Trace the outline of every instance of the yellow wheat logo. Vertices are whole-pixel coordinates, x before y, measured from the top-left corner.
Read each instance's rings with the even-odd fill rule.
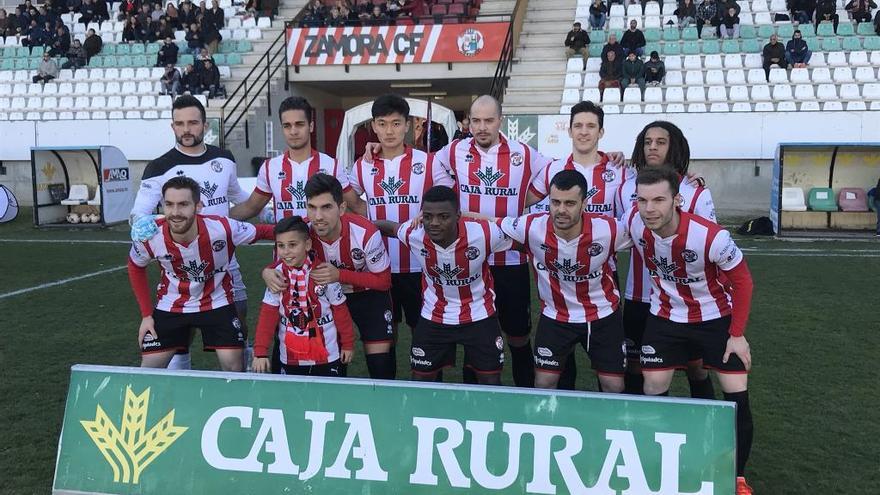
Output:
[[[173,409],[145,434],[149,401],[150,387],[137,396],[130,387],[126,387],[125,398],[121,430],[117,427],[98,404],[94,420],[84,420],[80,422],[112,468],[114,482],[138,484],[140,476],[150,463],[154,460],[182,435],[188,428],[174,425],[174,413]]]
[[[52,180],[55,174],[55,167],[50,162],[46,162],[42,168],[41,170],[44,174],[47,180]]]

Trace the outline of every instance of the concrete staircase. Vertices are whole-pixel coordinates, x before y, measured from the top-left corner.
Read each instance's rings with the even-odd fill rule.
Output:
[[[559,110],[564,83],[567,60],[564,54],[564,39],[575,17],[576,7],[576,0],[533,0],[529,2],[513,63],[510,69],[510,77],[503,101],[505,114],[556,114]]]

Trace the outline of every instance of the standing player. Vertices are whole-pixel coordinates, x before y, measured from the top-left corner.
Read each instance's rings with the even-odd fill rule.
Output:
[[[710,190],[688,179],[689,145],[681,130],[671,122],[655,121],[647,125],[638,135],[632,155],[632,161],[635,171],[629,175],[619,189],[615,207],[618,218],[622,219],[623,213],[637,204],[636,185],[636,172],[653,167],[665,167],[673,169],[681,178],[679,189],[681,200],[679,206],[683,211],[697,215],[713,222],[716,220],[714,206]],[[624,326],[627,338],[629,363],[627,371],[627,393],[640,394],[643,389],[643,378],[639,368],[639,360],[642,336],[649,311],[651,296],[650,292],[651,280],[643,259],[637,250],[632,249],[625,292]],[[700,354],[694,353],[686,370],[692,397],[710,399],[715,397],[714,387],[708,373],[703,367]]]
[[[679,209],[679,177],[670,168],[656,167],[642,170],[637,179],[638,206],[626,215],[626,223],[636,250],[643,258],[652,280],[651,304],[641,348],[640,362],[644,377],[644,391],[647,396],[667,395],[675,369],[686,367],[693,348],[698,349],[706,367],[715,370],[726,401],[736,402],[737,468],[737,495],[749,495],[751,491],[744,478],[744,470],[751,449],[753,428],[747,388],[748,370],[752,366],[749,345],[744,336],[750,308],[753,286],[751,276],[742,254],[726,231],[713,222]]]
[[[132,224],[132,236],[134,241],[143,241],[157,231],[152,214],[162,198],[162,186],[171,178],[184,175],[193,178],[201,189],[201,200],[204,215],[229,216],[229,201],[238,203],[246,200],[247,196],[238,183],[235,159],[230,152],[203,143],[206,127],[206,112],[200,101],[189,95],[177,97],[172,106],[172,128],[175,134],[176,146],[146,166],[130,217]],[[232,277],[235,304],[243,325],[246,321],[247,305],[247,296],[237,260],[233,258],[230,262],[229,270]],[[190,369],[191,361],[188,349],[180,349],[180,353],[170,362],[169,367],[176,369]],[[243,326],[246,341],[247,327]]]
[[[318,173],[308,180],[305,187],[308,214],[316,260],[322,262],[310,272],[312,280],[321,285],[341,283],[345,291],[348,309],[359,331],[364,348],[368,370],[371,378],[384,379],[394,379],[396,375],[396,360],[393,352],[394,336],[392,325],[391,297],[388,291],[391,286],[391,275],[388,255],[381,234],[369,220],[361,216],[344,212],[346,207],[340,182],[332,176]]]
[[[413,332],[411,359],[413,380],[436,381],[442,367],[454,365],[457,344],[463,344],[465,351],[465,366],[474,371],[478,384],[501,385],[500,375],[503,365],[503,340],[495,311],[493,281],[487,260],[491,253],[502,252],[512,247],[512,241],[493,223],[485,221],[468,221],[462,220],[456,192],[447,186],[434,186],[425,193],[422,204],[422,225],[416,228],[411,220],[403,223],[377,220],[376,224],[385,235],[394,235],[417,256],[423,270],[422,287],[424,295],[419,322]]]
[[[367,200],[363,214],[373,221],[384,220],[401,223],[414,219],[418,215],[425,192],[435,185],[453,186],[453,180],[445,170],[436,164],[433,156],[405,145],[404,141],[409,128],[410,108],[405,99],[397,95],[390,94],[378,97],[372,105],[372,127],[381,144],[381,152],[370,161],[364,158],[358,159],[350,172],[350,184],[357,195],[364,194]],[[392,274],[391,295],[395,322],[406,321],[407,325],[414,329],[419,320],[419,314],[422,304],[421,267],[417,256],[393,236],[386,239]]]
[[[268,351],[272,333],[277,333],[279,341],[283,343],[280,353],[281,374],[322,376],[343,376],[342,367],[351,361],[353,354],[353,340],[352,321],[346,306],[346,298],[339,283],[320,284],[311,275],[312,264],[309,255],[312,245],[308,226],[299,215],[282,219],[275,226],[276,248],[279,259],[274,268],[288,280],[287,288],[279,294],[266,290],[255,335],[253,369],[257,372],[268,373],[271,368]]]
[[[578,342],[589,354],[593,368],[597,371],[601,391],[618,393],[623,391],[626,359],[618,290],[610,260],[614,251],[629,245],[629,237],[617,228],[617,222],[608,216],[584,212],[589,189],[586,177],[578,170],[568,169],[556,173],[550,181],[550,212],[503,219],[500,224],[503,231],[526,248],[534,266],[542,305],[542,312],[535,335],[535,386],[541,388],[556,388],[562,371]]]
[[[142,350],[142,367],[166,368],[176,350],[189,349],[192,331],[197,327],[201,329],[205,349],[215,350],[221,367],[225,371],[243,371],[242,350],[246,342],[242,322],[235,308],[232,279],[228,270],[234,258],[234,246],[274,237],[269,226],[255,226],[218,216],[201,215],[200,185],[190,177],[174,177],[164,183],[161,189],[166,220],[160,220],[159,232],[143,242],[134,242],[130,251],[128,267],[130,280],[142,315],[137,341]],[[145,267],[153,260],[159,261],[161,275],[155,307],[151,304]]]

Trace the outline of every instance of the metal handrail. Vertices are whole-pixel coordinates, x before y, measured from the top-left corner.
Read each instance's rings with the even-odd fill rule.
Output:
[[[508,30],[490,90],[490,94],[501,102],[509,80],[508,72],[513,60],[515,49],[515,44],[518,39],[519,30],[522,23],[521,10],[528,2],[528,0],[517,0],[513,12],[511,16]]]

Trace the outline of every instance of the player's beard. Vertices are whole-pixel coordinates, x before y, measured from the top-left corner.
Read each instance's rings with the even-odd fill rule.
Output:
[[[169,217],[169,228],[173,234],[182,235],[189,231],[195,220],[195,216],[187,218],[181,217]],[[176,220],[180,220],[184,223],[175,223]]]
[[[178,145],[185,147],[194,147],[199,145],[203,143],[204,139],[204,132],[198,135],[192,134],[185,134],[179,137],[176,137],[176,141]],[[188,138],[192,138],[193,142],[187,146],[183,141]]]

